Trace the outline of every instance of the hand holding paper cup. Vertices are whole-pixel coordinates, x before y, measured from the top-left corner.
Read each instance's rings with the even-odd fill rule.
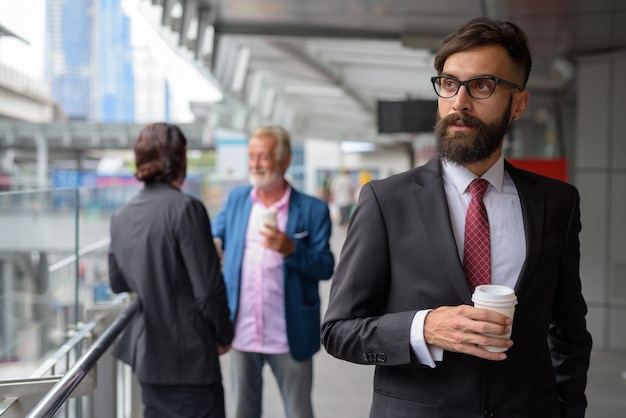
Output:
[[[268,226],[266,225],[277,226],[277,209],[272,207],[270,207],[261,213],[260,218],[261,225],[260,226],[261,229],[264,229]]]
[[[517,300],[514,290],[506,286],[494,285],[480,285],[475,288],[472,298],[475,307],[493,310],[503,314],[513,319]],[[493,352],[503,352],[508,349],[503,347],[482,346],[487,350]],[[513,327],[509,327],[509,332],[505,335],[496,337],[509,338]]]

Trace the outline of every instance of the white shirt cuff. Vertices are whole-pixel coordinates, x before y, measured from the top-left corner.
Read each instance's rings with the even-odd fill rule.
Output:
[[[419,362],[424,365],[434,368],[436,367],[435,361],[443,361],[443,349],[439,347],[427,344],[424,338],[424,323],[426,315],[431,309],[426,310],[421,310],[416,313],[411,323],[410,338],[410,344]]]

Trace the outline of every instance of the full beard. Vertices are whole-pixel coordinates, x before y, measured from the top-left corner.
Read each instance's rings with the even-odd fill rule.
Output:
[[[265,189],[272,188],[272,186],[276,186],[281,184],[282,177],[278,170],[270,173],[264,170],[255,170],[250,172],[249,177],[249,181],[252,186],[262,190]]]
[[[512,105],[512,99],[510,99],[508,105],[500,119],[493,123],[489,124],[473,116],[463,113],[455,113],[442,118],[438,111],[436,117],[436,124],[434,132],[437,139],[437,149],[440,156],[452,162],[463,165],[475,163],[486,159],[490,156],[499,148],[508,129]],[[476,128],[471,132],[450,132],[448,127],[458,121],[463,121],[466,126]]]

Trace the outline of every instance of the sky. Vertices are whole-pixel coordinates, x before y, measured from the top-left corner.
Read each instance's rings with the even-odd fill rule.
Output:
[[[172,120],[177,123],[192,122],[193,118],[188,105],[189,101],[217,101],[222,97],[218,89],[195,69],[187,60],[179,56],[161,37],[138,10],[141,0],[122,0],[123,6],[131,18],[132,24],[132,45],[147,47],[152,50],[160,65],[164,66],[170,84],[172,96]],[[0,23],[5,27],[29,42],[28,44],[12,37],[0,37],[0,63],[20,72],[38,81],[44,82],[45,10],[46,0],[0,0]]]
[[[0,37],[0,62],[5,65],[21,72],[38,81],[43,81],[44,49],[45,9],[45,0],[0,0],[0,23],[5,27],[29,42],[30,46],[12,37]]]

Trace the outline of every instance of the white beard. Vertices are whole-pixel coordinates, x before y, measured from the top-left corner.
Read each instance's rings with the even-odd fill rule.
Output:
[[[274,185],[278,185],[282,179],[282,177],[278,171],[274,171],[273,173],[266,173],[268,172],[260,173],[252,171],[249,175],[249,181],[252,186],[258,189],[265,189]]]

